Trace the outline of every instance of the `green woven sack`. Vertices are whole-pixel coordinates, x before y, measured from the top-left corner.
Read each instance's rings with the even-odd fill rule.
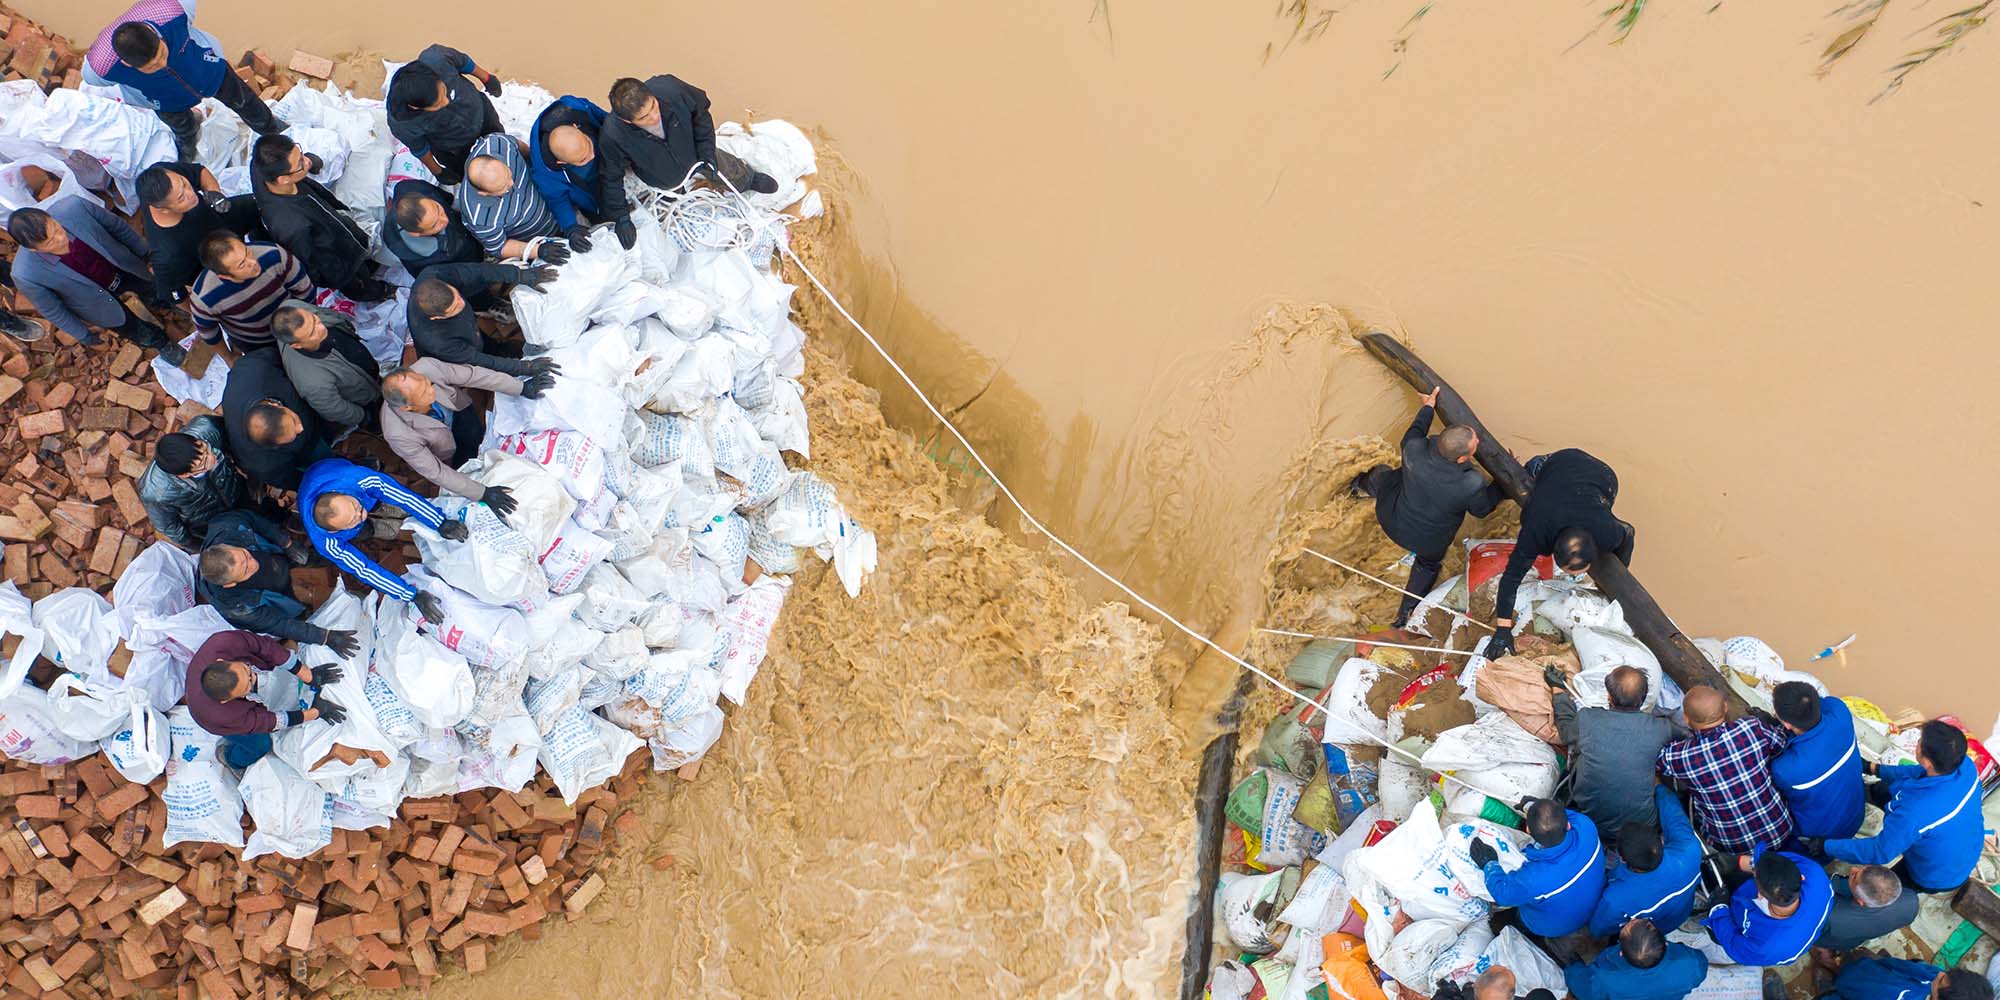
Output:
[[[1229,794],[1225,802],[1225,817],[1240,828],[1253,833],[1261,833],[1265,805],[1269,790],[1269,779],[1263,770],[1259,769],[1240,782]]]

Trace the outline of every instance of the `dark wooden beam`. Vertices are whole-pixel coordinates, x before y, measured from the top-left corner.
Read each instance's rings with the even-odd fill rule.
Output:
[[[1600,591],[1618,602],[1635,637],[1655,654],[1663,669],[1683,690],[1705,683],[1721,690],[1737,714],[1746,706],[1717,671],[1667,615],[1615,554],[1602,552],[1590,573]],[[1526,470],[1477,417],[1462,396],[1417,355],[1384,332],[1369,332],[1355,335],[1367,351],[1421,394],[1440,388],[1437,410],[1447,423],[1471,426],[1481,439],[1475,458],[1507,495],[1519,504],[1526,499],[1533,482]]]

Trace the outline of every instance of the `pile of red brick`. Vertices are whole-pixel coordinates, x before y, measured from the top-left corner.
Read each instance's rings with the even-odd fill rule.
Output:
[[[596,869],[619,836],[637,832],[639,817],[619,809],[636,795],[650,772],[646,755],[636,753],[621,776],[565,805],[545,774],[517,795],[491,790],[406,802],[389,829],[335,833],[331,846],[302,861],[267,855],[245,864],[231,848],[211,844],[164,847],[164,777],[149,787],[127,783],[98,755],[63,767],[0,764],[0,951],[0,998],[66,997],[78,1000],[178,993],[179,1000],[326,996],[337,988],[422,986],[451,966],[483,971],[492,939],[516,933],[535,940],[546,917],[578,920],[606,885]]]
[[[34,79],[46,89],[57,86],[76,88],[79,84],[83,53],[62,36],[49,32],[7,7],[0,6],[0,58],[5,80]]]

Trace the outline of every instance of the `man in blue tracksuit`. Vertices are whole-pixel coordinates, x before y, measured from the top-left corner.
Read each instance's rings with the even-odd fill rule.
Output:
[[[1573,962],[1564,967],[1564,979],[1575,1000],[1681,1000],[1702,984],[1708,972],[1708,959],[1702,953],[1684,944],[1667,942],[1656,923],[1644,918],[1627,921],[1619,932],[1618,948],[1604,948],[1591,963]]]
[[[1866,798],[1862,766],[1851,713],[1842,699],[1821,696],[1811,684],[1793,681],[1779,684],[1774,691],[1774,709],[1780,724],[1792,734],[1787,747],[1769,762],[1772,775],[1791,812],[1800,838],[1851,838],[1862,823]]]
[[[1704,852],[1680,802],[1666,786],[1655,786],[1654,798],[1661,829],[1638,823],[1627,824],[1621,831],[1619,842],[1620,861],[1614,864],[1602,896],[1591,915],[1589,927],[1594,938],[1608,938],[1634,918],[1647,918],[1662,928],[1677,928],[1691,915]]]
[[[1803,855],[1767,849],[1759,844],[1754,855],[1740,860],[1755,876],[1738,887],[1729,902],[1715,905],[1702,922],[1732,961],[1746,966],[1784,966],[1806,955],[1821,932],[1832,906],[1831,884],[1824,870]]]
[[[382,473],[336,457],[317,462],[305,471],[296,499],[311,542],[335,565],[391,599],[414,602],[428,620],[442,621],[442,606],[435,596],[419,591],[398,574],[389,571],[349,544],[366,524],[368,514],[382,501],[396,505],[449,540],[464,540],[469,532],[462,520],[448,519],[434,504]]]
[[[1925,893],[1952,892],[1970,876],[1981,854],[1985,834],[1976,764],[1967,756],[1965,735],[1951,724],[1935,720],[1924,723],[1919,739],[1916,765],[1879,766],[1869,761],[1864,770],[1882,779],[1870,792],[1886,802],[1882,828],[1874,838],[1827,839],[1822,848],[1829,857],[1855,864],[1886,864],[1900,854],[1903,858],[1894,869],[1909,887]]]
[[[1581,813],[1564,809],[1552,800],[1536,800],[1526,807],[1526,826],[1534,842],[1524,849],[1525,863],[1514,873],[1503,871],[1491,846],[1475,838],[1469,850],[1474,862],[1481,865],[1490,897],[1498,905],[1519,907],[1521,922],[1529,932],[1547,938],[1563,937],[1585,927],[1604,889],[1606,880],[1602,848],[1595,825]]]
[[[1973,972],[1962,970],[1947,971],[1930,964],[1895,958],[1858,958],[1844,964],[1834,983],[1834,994],[1845,1000],[1985,1000],[1993,1000],[1995,993],[1989,981]]]
[[[82,80],[97,85],[119,87],[127,104],[152,109],[172,133],[181,162],[195,163],[200,123],[194,111],[204,98],[213,97],[236,114],[254,131],[266,135],[282,133],[287,127],[230,67],[216,39],[192,25],[197,0],[138,0],[95,38],[81,66]]]
[[[590,221],[602,219],[597,143],[607,112],[585,98],[567,95],[557,99],[538,116],[532,132],[529,157],[532,180],[571,245],[586,252],[591,247],[588,236]]]

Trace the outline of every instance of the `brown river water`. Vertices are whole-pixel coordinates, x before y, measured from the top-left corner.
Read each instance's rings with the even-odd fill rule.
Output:
[[[1296,560],[1301,545],[1333,546],[1378,569],[1397,554],[1332,487],[1387,451],[1414,398],[1345,340],[1351,329],[1386,328],[1406,337],[1519,453],[1581,445],[1619,469],[1622,515],[1640,528],[1635,572],[1690,634],[1763,636],[1793,663],[1853,632],[1861,641],[1818,673],[1839,691],[1961,716],[1982,735],[2000,704],[1972,638],[2000,541],[1972,521],[1993,504],[2000,395],[1983,386],[2000,354],[1991,334],[2000,141],[1984,102],[2000,85],[2000,34],[1982,29],[1877,103],[1887,70],[1945,10],[1893,0],[1878,27],[1822,77],[1819,53],[1844,27],[1831,0],[1653,2],[1622,44],[1591,32],[1602,4],[1459,4],[1348,0],[1316,39],[1292,43],[1272,4],[1045,0],[975,6],[906,0],[738,5],[593,0],[557,5],[205,0],[199,20],[232,48],[410,54],[445,40],[506,75],[600,98],[613,76],[673,72],[708,89],[719,117],[778,116],[818,130],[835,219],[801,232],[831,281],[1050,525],[1153,600],[1276,668],[1289,648],[1251,635],[1253,621],[1338,629],[1390,609],[1369,586]],[[581,923],[503,949],[492,973],[432,990],[446,997],[1149,995],[1173,984],[1189,873],[1194,760],[1232,669],[1110,603],[1117,593],[1031,537],[958,467],[966,460],[852,335],[814,306],[814,464],[883,538],[882,571],[855,603],[830,578],[802,577],[767,667],[698,780],[648,798],[649,844],[618,862],[618,893]],[[33,2],[27,12],[87,38],[123,1]]]

